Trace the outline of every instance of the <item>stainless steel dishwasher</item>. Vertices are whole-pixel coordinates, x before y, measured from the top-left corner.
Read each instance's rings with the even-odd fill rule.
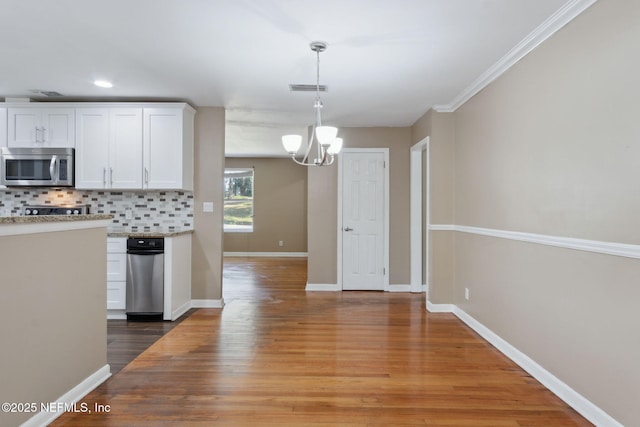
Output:
[[[154,321],[163,319],[164,299],[164,238],[128,238],[127,243],[126,299],[126,312],[128,320]]]

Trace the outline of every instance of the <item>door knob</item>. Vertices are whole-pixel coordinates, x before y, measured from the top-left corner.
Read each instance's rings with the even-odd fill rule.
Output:
[[[347,226],[347,227],[344,228],[344,231],[347,232],[352,231],[353,229]]]

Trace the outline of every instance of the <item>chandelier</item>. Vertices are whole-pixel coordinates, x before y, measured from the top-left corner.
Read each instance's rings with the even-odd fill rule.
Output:
[[[315,122],[307,144],[304,156],[301,161],[297,159],[296,155],[302,144],[302,135],[286,135],[282,136],[282,143],[285,149],[295,163],[305,166],[327,166],[332,165],[336,156],[342,148],[343,139],[336,137],[338,129],[335,127],[322,125],[321,112],[323,105],[320,96],[320,53],[326,50],[327,46],[326,42],[316,41],[310,44],[311,51],[316,52],[317,64],[316,98],[314,103],[315,115]],[[309,157],[315,141],[317,157],[312,161]]]

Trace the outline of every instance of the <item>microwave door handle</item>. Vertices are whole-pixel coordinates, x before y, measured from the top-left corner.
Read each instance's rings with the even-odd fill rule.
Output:
[[[53,183],[56,184],[58,183],[58,178],[56,169],[57,163],[57,155],[53,155],[51,159],[49,170],[51,178]]]

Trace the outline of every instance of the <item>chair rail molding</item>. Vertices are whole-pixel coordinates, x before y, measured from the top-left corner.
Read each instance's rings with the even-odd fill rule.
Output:
[[[531,243],[603,254],[638,259],[640,259],[640,245],[611,242],[556,236],[522,232],[492,229],[477,227],[459,225],[443,224],[429,224],[429,231],[453,231],[486,236]]]

